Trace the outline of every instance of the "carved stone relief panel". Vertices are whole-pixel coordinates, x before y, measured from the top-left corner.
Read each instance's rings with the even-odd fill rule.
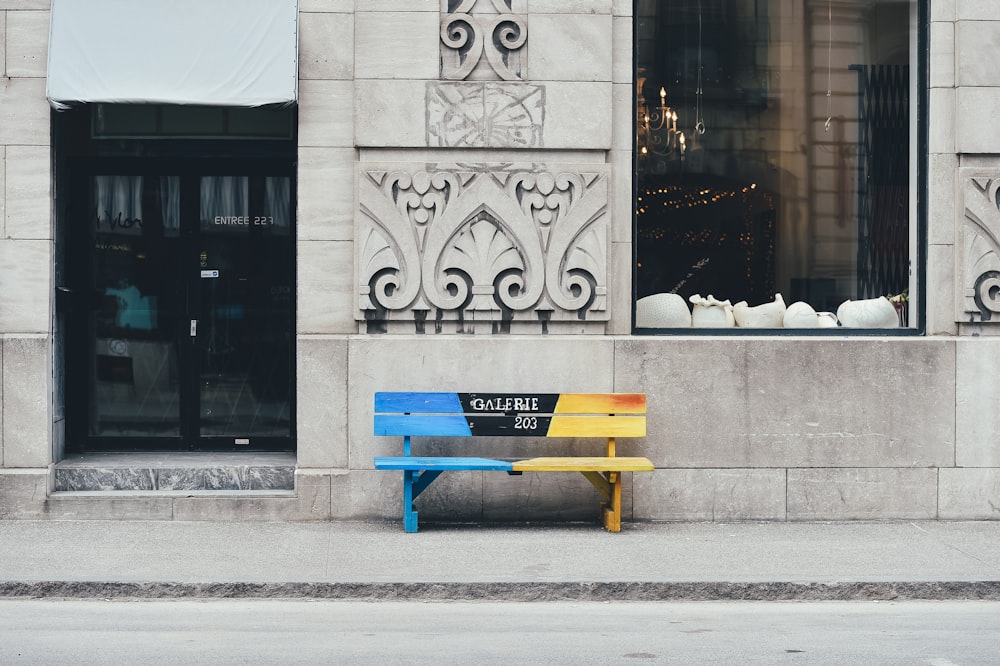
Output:
[[[442,0],[441,41],[441,78],[449,80],[497,80],[514,81],[523,79],[526,66],[525,49],[528,34],[526,20],[514,10],[524,11],[524,0]]]
[[[608,174],[606,165],[596,164],[580,168],[522,164],[438,165],[360,165],[358,226],[356,239],[358,275],[358,319],[366,322],[367,332],[496,334],[554,332],[603,332],[607,318],[608,235]]]
[[[427,130],[427,143],[429,147],[543,148],[542,136],[544,119],[545,87],[541,85],[494,82],[428,82],[426,98]]]
[[[1000,172],[989,176],[964,178],[964,213],[961,225],[958,246],[957,278],[960,291],[958,322],[1000,322]]]

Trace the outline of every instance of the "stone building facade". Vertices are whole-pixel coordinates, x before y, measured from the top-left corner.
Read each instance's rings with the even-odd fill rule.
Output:
[[[1000,39],[1000,4],[987,0],[922,0],[908,3],[914,40],[909,317],[906,329],[887,331],[651,331],[635,328],[637,143],[636,60],[645,18],[666,0],[299,0],[297,4],[297,82],[291,199],[294,204],[293,305],[287,445],[248,447],[239,435],[225,451],[202,452],[198,439],[173,438],[165,447],[126,434],[98,442],[87,429],[87,380],[74,380],[74,354],[84,354],[68,307],[74,262],[92,250],[73,237],[74,166],[62,149],[64,117],[46,101],[50,26],[57,0],[0,0],[0,369],[0,517],[315,520],[396,520],[400,514],[401,478],[373,470],[373,456],[396,452],[398,442],[372,435],[372,396],[378,390],[529,392],[645,392],[649,399],[648,436],[618,444],[624,454],[649,456],[657,470],[626,479],[626,518],[638,521],[716,520],[995,519],[1000,516],[1000,379],[1000,194],[1000,132],[988,118],[1000,100],[1000,76],[986,55]],[[570,474],[505,476],[467,471],[444,477],[419,500],[423,519],[465,521],[594,520],[598,498],[587,480]],[[823,78],[824,14],[862,12],[865,0],[782,1],[774,11],[817,15],[812,55]],[[811,159],[796,137],[776,134],[785,160]],[[123,363],[111,359],[94,381],[121,382]],[[132,341],[128,373],[138,383],[140,342]],[[463,451],[469,443],[429,442],[434,451]],[[795,40],[769,24],[770,38],[786,46]],[[826,117],[820,95],[802,113]],[[818,225],[830,209],[816,193]],[[498,453],[525,454],[522,441]],[[571,449],[586,452],[594,442],[572,442]]]

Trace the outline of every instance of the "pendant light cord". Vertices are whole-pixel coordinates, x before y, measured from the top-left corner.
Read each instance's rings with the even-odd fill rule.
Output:
[[[699,135],[703,135],[706,131],[703,114],[703,91],[702,72],[703,68],[702,51],[702,0],[698,1],[698,62],[695,117],[696,116],[695,130]]]
[[[832,122],[832,35],[833,31],[832,22],[832,0],[828,0],[828,83],[826,95],[827,99],[827,118],[824,127],[825,131],[829,132]]]

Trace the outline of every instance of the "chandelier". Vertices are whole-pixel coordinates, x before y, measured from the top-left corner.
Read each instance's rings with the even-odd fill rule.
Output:
[[[683,132],[677,130],[678,113],[666,104],[666,89],[661,87],[659,93],[660,102],[658,107],[650,109],[645,99],[644,88],[647,78],[639,75],[636,88],[637,94],[636,107],[637,111],[636,128],[637,151],[640,159],[656,156],[663,157],[675,156],[683,161],[686,150],[686,138]]]
[[[676,157],[680,161],[684,160],[687,147],[685,134],[677,130],[678,114],[666,102],[667,91],[662,86],[659,91],[659,106],[651,110],[646,101],[644,90],[647,79],[642,68],[637,71],[636,99],[636,147],[641,168],[649,168],[649,162],[652,157],[671,158]],[[703,60],[702,46],[703,34],[703,23],[702,0],[698,0],[697,8],[698,16],[697,59],[696,75],[697,83],[694,95],[694,109],[695,121],[694,128],[695,148],[701,148],[698,138],[706,132],[704,120]]]

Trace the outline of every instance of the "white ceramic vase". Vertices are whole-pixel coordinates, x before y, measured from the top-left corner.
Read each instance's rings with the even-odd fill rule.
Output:
[[[636,300],[636,328],[683,328],[690,327],[692,323],[691,313],[686,302],[680,295],[672,293],[658,293]]]
[[[788,306],[783,319],[783,327],[788,328],[829,328],[838,326],[837,316],[829,312],[816,312],[812,306],[802,301],[798,301]]]
[[[688,299],[693,304],[692,313],[692,327],[701,328],[726,328],[735,326],[735,320],[732,306],[729,300],[720,301],[711,295],[704,298],[696,294]]]
[[[899,318],[894,306],[885,296],[879,298],[854,301],[848,300],[841,304],[837,312],[837,316],[842,326],[853,328],[899,328]]]
[[[733,314],[737,326],[745,328],[777,328],[782,327],[786,309],[782,296],[779,292],[775,297],[774,301],[756,306],[750,307],[746,301],[742,301],[733,306]]]

